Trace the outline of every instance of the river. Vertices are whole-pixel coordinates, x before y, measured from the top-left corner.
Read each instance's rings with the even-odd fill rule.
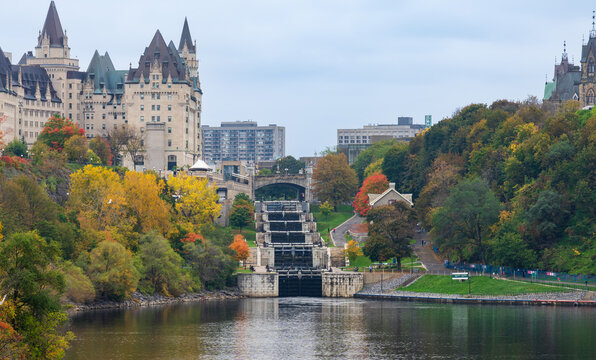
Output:
[[[466,359],[551,359],[555,358],[596,359],[596,309],[591,308],[523,306],[456,305],[346,299],[312,298],[267,298],[215,301],[125,310],[99,311],[79,314],[72,318],[71,328],[77,336],[67,353],[66,359],[330,359],[397,359],[401,358]]]

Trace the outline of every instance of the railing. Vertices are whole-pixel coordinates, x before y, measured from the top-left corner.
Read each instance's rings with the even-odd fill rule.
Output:
[[[475,264],[453,264],[447,261],[444,266],[450,269],[466,271],[473,273],[489,275],[493,274],[503,277],[510,277],[518,280],[535,281],[564,284],[565,283],[588,286],[596,286],[596,275],[591,275],[571,274],[559,272],[538,270],[522,269],[502,266]]]

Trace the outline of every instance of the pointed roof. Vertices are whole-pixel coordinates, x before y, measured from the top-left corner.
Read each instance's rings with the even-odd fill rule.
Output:
[[[9,60],[5,55],[0,47],[0,92],[4,92],[8,90],[9,84],[10,76],[12,72],[11,64]]]
[[[194,47],[189,28],[187,19],[185,16],[185,19],[178,49],[181,52],[185,44],[190,52],[195,52],[195,47]]]
[[[194,164],[194,165],[189,168],[189,170],[194,171],[213,171],[213,170],[207,163],[200,159]]]
[[[159,30],[157,30],[150,44],[145,50],[139,61],[139,65],[137,69],[130,69],[128,76],[127,81],[131,82],[135,82],[139,81],[142,75],[147,83],[149,80],[150,68],[154,61],[159,62],[162,67],[163,82],[170,76],[174,82],[184,82],[187,80],[185,74],[185,67],[183,62],[179,55],[175,45],[167,46]]]
[[[64,47],[64,33],[60,21],[56,8],[54,1],[51,1],[44,25],[39,39],[38,46],[42,45],[41,44],[41,40],[46,33],[50,40],[50,46]]]

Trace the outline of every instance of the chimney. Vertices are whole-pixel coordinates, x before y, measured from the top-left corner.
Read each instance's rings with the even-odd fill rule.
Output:
[[[395,189],[395,183],[391,182],[389,184],[389,188],[392,189],[396,190]]]

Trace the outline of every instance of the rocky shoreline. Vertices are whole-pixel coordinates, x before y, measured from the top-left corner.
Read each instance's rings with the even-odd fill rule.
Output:
[[[148,295],[143,294],[137,291],[132,294],[130,299],[120,301],[104,300],[95,301],[87,304],[71,303],[66,303],[67,311],[70,315],[88,311],[115,309],[122,309],[164,305],[171,304],[197,302],[202,301],[214,300],[235,299],[242,298],[237,289],[229,289],[213,291],[203,291],[196,293],[189,293],[174,297],[168,297],[160,294]]]

